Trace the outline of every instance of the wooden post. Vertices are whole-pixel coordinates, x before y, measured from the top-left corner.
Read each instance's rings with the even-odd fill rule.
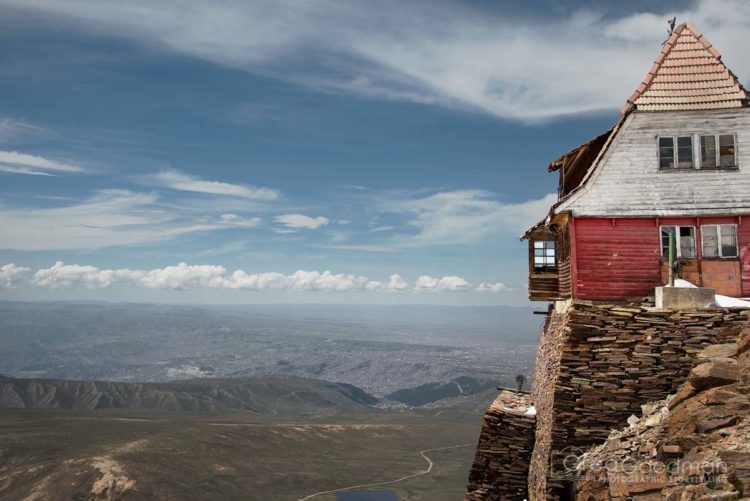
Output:
[[[676,237],[675,233],[677,230],[675,227],[675,232],[669,232],[669,267],[668,271],[669,281],[668,285],[673,288],[674,284],[674,266],[676,255]]]

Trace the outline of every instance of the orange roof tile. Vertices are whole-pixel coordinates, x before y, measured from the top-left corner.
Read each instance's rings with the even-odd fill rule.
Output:
[[[642,83],[627,101],[626,108],[633,108],[640,111],[664,111],[718,109],[748,106],[748,95],[737,78],[721,61],[721,55],[703,35],[689,24],[683,23],[676,28],[668,40],[663,44],[663,48]]]

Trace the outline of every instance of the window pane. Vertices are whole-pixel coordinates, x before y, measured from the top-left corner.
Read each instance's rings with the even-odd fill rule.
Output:
[[[662,227],[661,232],[662,254],[665,258],[669,256],[669,235],[675,233],[675,227]]]
[[[692,137],[687,136],[685,137],[677,137],[678,149],[678,158],[677,167],[693,167],[693,156]]]
[[[534,241],[534,272],[543,272],[554,271],[556,268],[556,241]]]
[[[718,242],[718,227],[714,225],[708,225],[706,226],[702,226],[703,256],[708,258],[719,257]]]
[[[731,167],[735,166],[735,154],[734,135],[721,135],[719,138],[719,151],[720,155],[719,159],[721,167]]]
[[[716,143],[715,136],[701,136],[701,167],[716,167]]]
[[[694,233],[694,227],[680,227],[679,250],[679,257],[686,258],[695,258],[696,252]]]
[[[659,140],[659,148],[660,168],[669,168],[674,167],[674,149],[673,138],[669,137],[660,137]]]
[[[737,250],[736,227],[733,225],[721,225],[720,231],[721,233],[721,253],[722,257],[737,257]]]

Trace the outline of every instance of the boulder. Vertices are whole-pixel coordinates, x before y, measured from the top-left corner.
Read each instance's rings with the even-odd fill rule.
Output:
[[[737,343],[726,343],[724,344],[717,344],[708,346],[701,351],[698,355],[698,361],[702,362],[705,361],[710,361],[716,359],[729,359],[735,356],[737,352]]]
[[[689,382],[695,389],[699,390],[736,383],[739,377],[739,371],[736,362],[727,360],[707,362],[699,365],[692,369],[689,375]]]

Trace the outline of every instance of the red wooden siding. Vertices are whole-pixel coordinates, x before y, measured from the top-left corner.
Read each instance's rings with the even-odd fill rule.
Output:
[[[611,219],[595,218],[575,218],[573,222],[576,248],[575,286],[576,296],[582,299],[615,301],[638,300],[653,293],[653,288],[660,284],[660,248],[658,227],[654,219],[642,218]]]
[[[738,229],[738,238],[740,246],[740,252],[741,272],[743,296],[746,297],[750,297],[750,216],[745,216],[740,218],[740,221]]]
[[[659,227],[665,225],[696,226],[696,244],[699,260],[684,260],[683,272],[686,279],[697,284],[716,288],[718,293],[734,296],[750,296],[750,216],[741,217],[633,218],[575,218],[572,223],[575,297],[582,299],[609,301],[637,300],[653,294],[653,288],[666,282],[668,270],[660,255],[660,238]],[[740,259],[703,259],[700,230],[702,224],[738,224],[738,243],[740,247]]]

